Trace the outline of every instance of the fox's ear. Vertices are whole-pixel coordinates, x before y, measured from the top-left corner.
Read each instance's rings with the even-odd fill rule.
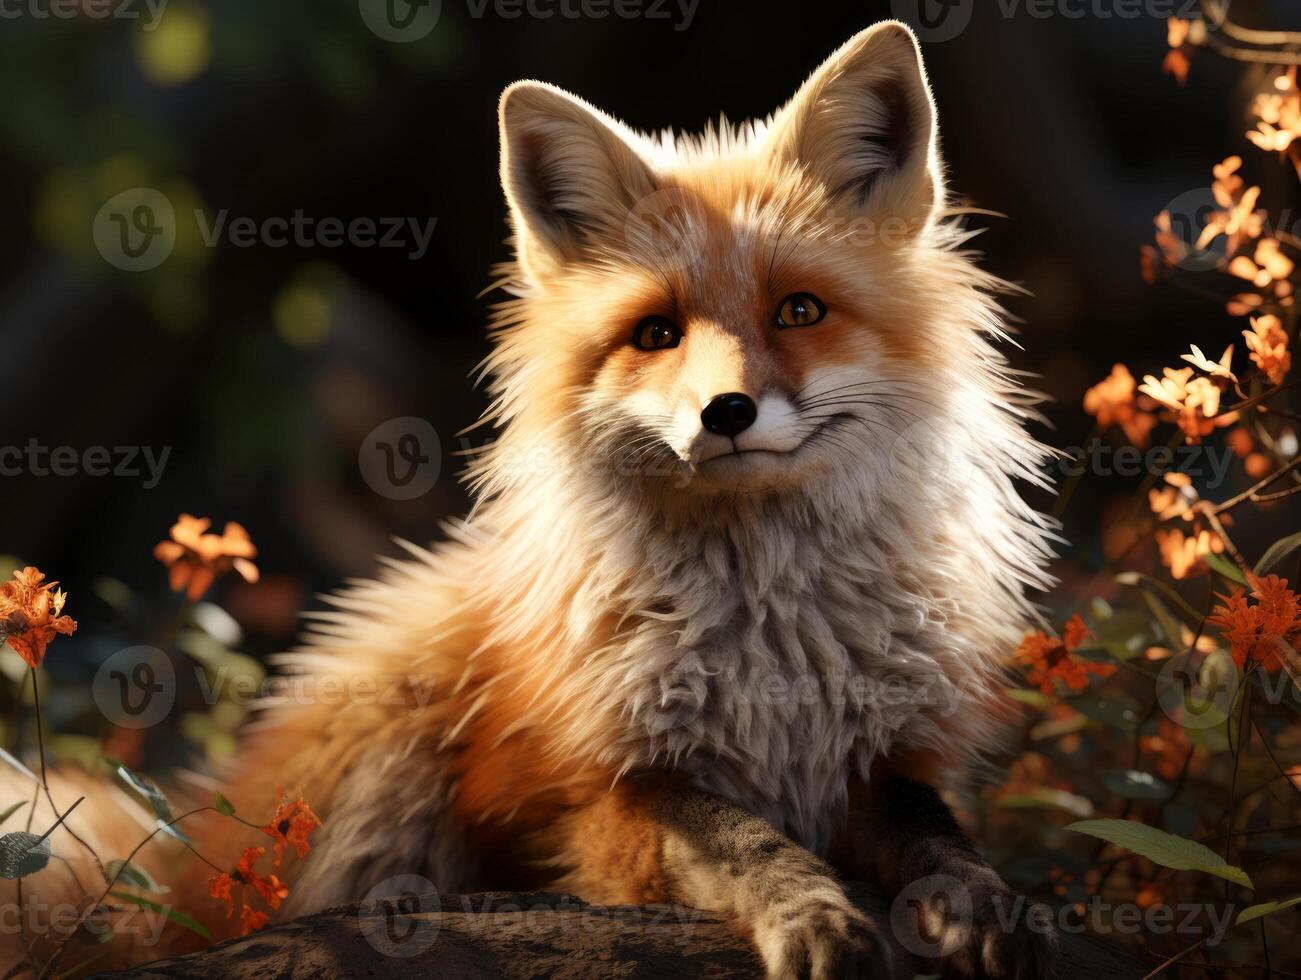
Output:
[[[632,206],[655,190],[652,172],[634,145],[638,138],[617,122],[572,95],[540,82],[524,81],[513,84],[504,91],[499,107],[502,182],[512,216],[519,261],[530,278],[543,279],[584,256],[589,248],[619,242]]]
[[[931,220],[943,198],[935,109],[913,32],[897,21],[876,24],[854,36],[823,63],[775,118],[771,129],[774,152],[799,165],[823,184],[837,212],[903,219],[914,233]]]

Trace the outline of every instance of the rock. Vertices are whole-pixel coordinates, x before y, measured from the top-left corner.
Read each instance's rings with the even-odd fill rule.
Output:
[[[755,978],[764,975],[756,954],[717,916],[681,906],[606,907],[591,905],[570,896],[542,893],[485,893],[465,896],[412,895],[345,906],[270,927],[251,936],[221,943],[202,953],[155,962],[135,970],[99,976],[153,980],[168,978],[343,980],[347,978],[454,978],[460,980],[635,977],[642,978]],[[1140,978],[1146,971],[1137,962],[1097,941],[1080,936],[1064,936],[1058,977]],[[886,905],[868,889],[855,889],[855,900],[890,933]],[[935,972],[895,945],[897,977]]]

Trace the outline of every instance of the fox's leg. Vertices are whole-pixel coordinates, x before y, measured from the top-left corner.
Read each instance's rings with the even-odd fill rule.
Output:
[[[767,822],[716,796],[691,789],[624,784],[564,821],[562,839],[556,843],[571,872],[560,884],[587,900],[606,903],[668,901],[722,913],[755,942],[771,978],[830,978],[890,976],[888,946],[878,939],[874,925],[848,900],[831,867],[774,830]]]
[[[892,919],[902,915],[901,931],[916,923],[918,952],[939,958],[945,976],[998,980],[1037,980],[1051,976],[1056,934],[1040,910],[1015,893],[977,852],[950,810],[930,784],[893,772],[882,773],[869,787],[857,782],[851,785],[849,844],[836,863],[846,875],[880,883],[897,901]],[[901,901],[910,908],[897,908]]]

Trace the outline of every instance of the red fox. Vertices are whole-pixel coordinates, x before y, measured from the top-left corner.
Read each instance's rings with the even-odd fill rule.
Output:
[[[495,311],[488,420],[500,434],[468,470],[477,506],[433,551],[420,550],[336,596],[287,660],[290,677],[403,678],[401,705],[273,697],[219,785],[242,813],[266,808],[278,783],[306,796],[325,823],[292,871],[286,917],[357,899],[393,875],[420,874],[444,893],[543,887],[601,903],[671,902],[721,912],[752,940],[771,977],[889,976],[888,945],[846,895],[842,880],[872,880],[892,895],[937,874],[961,883],[968,913],[934,972],[967,977],[1046,977],[1054,940],[1034,923],[1008,921],[1014,895],[968,841],[935,789],[978,762],[1006,726],[999,700],[1007,656],[1035,614],[1025,590],[1045,587],[1052,526],[1019,498],[1014,481],[1036,478],[1045,451],[1023,431],[1034,402],[996,348],[1004,333],[998,280],[977,268],[945,193],[935,110],[915,38],[904,25],[886,21],[851,38],[771,117],[694,136],[640,134],[562,90],[531,80],[509,86],[500,100],[501,169],[516,258],[503,272],[510,298]],[[112,853],[114,802],[101,787],[69,823]],[[917,906],[926,929],[949,929],[942,897],[922,895]],[[230,863],[248,841],[225,829],[210,848]],[[191,915],[209,903],[202,882],[173,891]],[[69,876],[54,864],[26,887],[58,891]],[[67,775],[53,780],[56,797],[88,792]],[[166,881],[176,865],[163,855],[154,869]],[[6,936],[12,962],[24,958],[16,936]]]

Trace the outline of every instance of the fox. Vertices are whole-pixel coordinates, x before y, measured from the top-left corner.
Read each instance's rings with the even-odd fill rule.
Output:
[[[1005,284],[981,267],[944,177],[935,104],[917,40],[906,24],[886,20],[851,37],[770,117],[734,125],[724,118],[697,135],[641,133],[567,91],[532,79],[511,84],[499,99],[500,168],[514,257],[496,271],[505,297],[493,310],[484,422],[494,436],[465,470],[474,506],[430,548],[409,544],[372,579],[350,583],[308,622],[232,762],[195,778],[253,814],[283,785],[310,801],[323,823],[308,854],[293,860],[283,919],[362,899],[395,876],[420,875],[441,893],[542,888],[609,905],[672,903],[720,914],[751,944],[769,978],[890,977],[890,941],[852,899],[847,882],[867,882],[908,901],[939,950],[932,973],[977,979],[1050,976],[1056,942],[1050,929],[1007,919],[1018,898],[968,838],[943,796],[978,774],[1011,727],[1003,692],[1013,648],[1038,615],[1033,594],[1049,587],[1055,524],[1022,499],[1020,484],[1040,481],[1047,450],[1027,431],[1038,399],[1002,352],[1011,339]],[[95,877],[68,829],[108,853],[122,853],[132,813],[121,795],[74,772],[50,772],[55,797],[89,796],[52,839],[66,861],[25,880],[29,896],[69,888],[67,866]],[[220,938],[235,927],[180,868],[186,851],[159,840],[138,857]],[[396,697],[335,703],[299,696],[314,679],[395,678]],[[205,824],[192,833],[222,867],[252,841]],[[171,951],[167,938],[150,949],[111,950],[96,968]],[[29,959],[19,936],[0,936],[16,977]]]

